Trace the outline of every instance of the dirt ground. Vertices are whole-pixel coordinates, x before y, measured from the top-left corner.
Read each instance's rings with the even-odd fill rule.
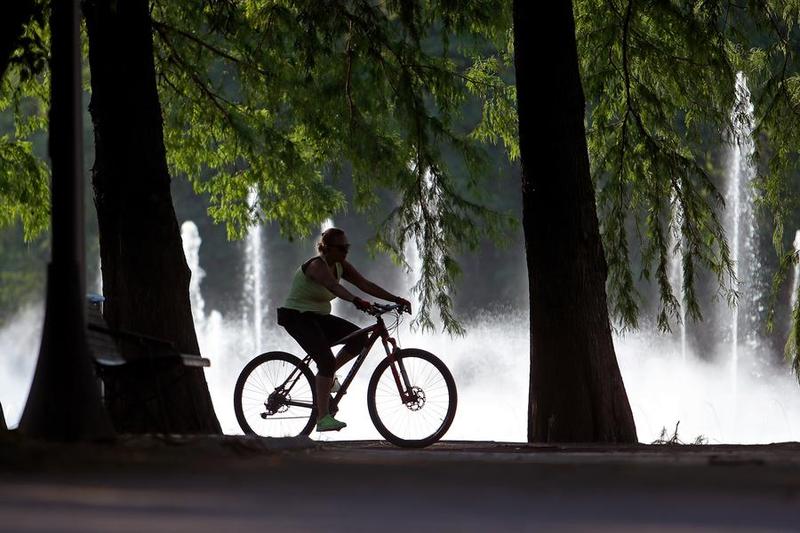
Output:
[[[656,445],[620,446],[553,446],[487,442],[444,442],[422,450],[403,450],[379,441],[320,443],[307,439],[264,439],[241,437],[125,437],[114,443],[52,444],[27,441],[13,432],[0,436],[0,531],[86,531],[175,532],[236,531],[244,528],[269,531],[800,531],[800,443],[787,443],[764,446]]]

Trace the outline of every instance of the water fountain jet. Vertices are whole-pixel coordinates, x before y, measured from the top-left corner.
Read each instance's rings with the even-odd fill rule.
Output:
[[[793,277],[790,298],[790,317],[793,312],[795,307],[797,304],[797,293],[800,288],[800,260],[795,263],[793,271]],[[796,254],[800,254],[800,230],[797,230],[795,236],[793,243],[793,247]]]
[[[192,315],[197,329],[202,329],[205,322],[205,303],[200,290],[200,285],[206,273],[200,266],[199,250],[202,243],[197,226],[193,221],[185,221],[181,226],[181,237],[183,245],[184,254],[191,273],[189,292]]]
[[[745,319],[745,325],[749,327],[745,332],[745,336],[752,346],[756,343],[755,330],[758,320],[754,303],[757,299],[755,292],[755,281],[758,270],[755,246],[755,235],[756,227],[753,206],[753,189],[752,182],[756,174],[754,159],[755,145],[753,140],[754,118],[754,108],[750,98],[750,93],[745,75],[741,71],[736,74],[735,91],[735,103],[731,113],[731,149],[729,154],[727,174],[729,179],[728,194],[728,205],[733,207],[726,229],[731,241],[731,255],[734,265],[734,277],[733,288],[739,295],[739,300],[732,309],[730,321],[730,366],[732,391],[735,399],[738,385],[740,334],[740,320]]]
[[[677,292],[679,305],[679,333],[681,360],[685,365],[687,356],[686,306],[683,290],[684,279],[682,262],[684,247],[683,238],[681,232],[683,217],[682,211],[678,200],[677,195],[673,194],[672,202],[673,210],[673,218],[675,231],[671,232],[672,242],[669,248],[670,253],[668,270],[669,274],[669,280],[674,292]]]
[[[255,224],[249,228],[245,243],[245,277],[244,290],[245,312],[242,321],[250,327],[254,353],[263,348],[264,315],[267,311],[265,293],[263,282],[264,274],[264,257],[262,237],[263,233],[261,224]],[[248,204],[252,210],[258,209],[258,193],[254,187],[248,194]]]

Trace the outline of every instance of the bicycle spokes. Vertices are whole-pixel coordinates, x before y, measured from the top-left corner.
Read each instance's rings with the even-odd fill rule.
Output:
[[[383,371],[378,379],[375,391],[375,405],[376,413],[387,430],[395,435],[401,435],[407,440],[424,439],[437,432],[448,418],[452,395],[446,379],[435,365],[425,359],[405,357],[388,366],[392,371]]]
[[[253,432],[262,436],[291,436],[299,434],[306,426],[312,415],[314,405],[312,384],[292,362],[278,359],[271,359],[263,362],[252,370],[243,382],[241,397],[242,415]]]

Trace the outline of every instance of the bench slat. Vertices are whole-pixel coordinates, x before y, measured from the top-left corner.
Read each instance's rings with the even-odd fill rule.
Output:
[[[90,302],[88,307],[87,320],[87,336],[91,352],[96,363],[102,366],[119,366],[129,363],[147,360],[166,361],[174,360],[187,367],[201,368],[210,366],[210,360],[198,354],[187,354],[179,352],[171,341],[129,331],[112,329],[107,326],[97,304]],[[126,357],[121,354],[119,348],[122,343],[131,349],[126,350]]]

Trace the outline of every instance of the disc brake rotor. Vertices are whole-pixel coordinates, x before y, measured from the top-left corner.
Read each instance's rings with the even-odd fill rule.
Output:
[[[412,411],[417,411],[421,409],[425,405],[426,399],[424,391],[420,387],[414,386],[411,390],[411,399],[405,403],[407,408]]]

